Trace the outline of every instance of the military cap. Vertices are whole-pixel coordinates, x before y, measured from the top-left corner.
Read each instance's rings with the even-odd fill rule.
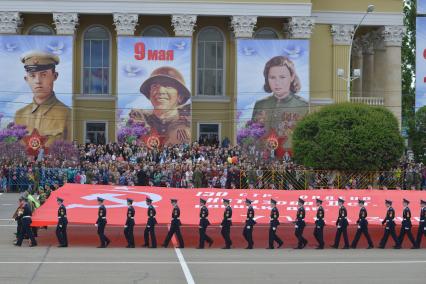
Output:
[[[151,203],[152,201],[153,200],[148,197],[146,197],[146,202]]]
[[[252,200],[246,198],[245,203],[251,204],[252,202]]]
[[[59,57],[56,55],[42,51],[37,50],[33,50],[26,53],[21,56],[21,61],[24,65],[25,70],[28,72],[34,72],[47,70],[52,69],[56,66],[55,65],[59,64]]]
[[[387,204],[392,205],[392,201],[390,200],[385,200],[385,204]]]
[[[409,204],[410,202],[410,201],[404,198],[403,201],[405,203]]]
[[[104,201],[104,199],[100,197],[97,197],[97,201],[102,202]]]
[[[324,202],[320,199],[318,198],[317,197],[316,202],[321,204]]]
[[[204,199],[200,198],[200,203],[206,204],[207,201]]]
[[[298,204],[299,203],[303,205],[305,202],[303,199],[299,198],[298,200]]]
[[[57,197],[57,201],[62,203],[64,200],[63,198]]]
[[[129,198],[127,198],[127,202],[132,204],[133,203],[133,199]]]
[[[228,203],[230,203],[230,200],[229,199],[225,199],[224,197],[223,202]]]
[[[358,199],[358,203],[360,204],[364,204],[366,202],[364,200],[360,199]]]
[[[171,203],[177,203],[178,200],[176,199],[170,199]]]
[[[273,199],[272,199],[269,201],[273,204],[277,204],[277,201]]]
[[[424,205],[426,205],[426,201],[424,200],[420,200],[420,203]]]
[[[343,203],[345,202],[345,200],[341,198],[338,198],[338,202]]]

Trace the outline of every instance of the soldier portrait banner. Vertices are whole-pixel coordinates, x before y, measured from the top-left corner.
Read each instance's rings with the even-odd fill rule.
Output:
[[[192,65],[191,46],[191,39],[174,37],[166,38],[118,37],[118,98],[117,123],[117,139],[121,142],[134,143],[143,142],[149,146],[191,143],[191,69]]]
[[[238,39],[237,44],[237,141],[252,155],[258,158],[266,158],[271,155],[280,156],[291,153],[292,135],[297,122],[309,112],[309,40],[274,40]]]
[[[417,110],[422,107],[426,105],[426,17],[417,17],[416,22],[416,90],[415,109]]]
[[[20,35],[0,35],[0,61],[4,67],[0,71],[0,118],[0,129],[10,128],[21,132],[23,127],[29,134],[37,133],[45,139],[48,147],[54,140],[71,140],[72,130],[72,88],[73,40],[72,36],[42,36]]]

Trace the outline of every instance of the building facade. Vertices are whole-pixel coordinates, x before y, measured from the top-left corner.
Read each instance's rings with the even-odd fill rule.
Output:
[[[117,42],[118,37],[183,37],[192,39],[191,53],[192,57],[190,88],[192,101],[191,140],[196,141],[203,137],[216,136],[220,142],[226,137],[235,144],[237,137],[236,119],[238,115],[237,98],[238,89],[237,82],[237,43],[239,39],[297,39],[309,41],[309,112],[323,105],[351,101],[386,106],[401,122],[401,45],[404,32],[403,21],[403,0],[275,0],[264,1],[243,0],[224,1],[208,0],[183,1],[107,0],[1,0],[0,5],[0,35],[71,35],[73,40],[72,85],[72,138],[80,143],[87,142],[103,143],[117,140],[116,118],[119,72]],[[352,82],[350,96],[347,91],[348,69],[361,71]],[[368,14],[354,35],[355,26],[361,21],[369,4],[375,5],[374,12]]]

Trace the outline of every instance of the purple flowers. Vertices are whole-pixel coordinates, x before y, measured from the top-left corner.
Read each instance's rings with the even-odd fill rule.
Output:
[[[10,122],[5,129],[0,130],[0,142],[7,142],[9,143],[21,140],[24,136],[28,134],[28,132],[25,125],[17,125],[13,122]]]
[[[244,127],[239,129],[237,135],[237,142],[240,143],[245,144],[245,145],[254,143],[257,139],[261,138],[266,132],[266,131],[263,124],[249,120],[251,121],[247,121]]]
[[[79,157],[79,152],[77,148],[70,142],[62,140],[55,140],[50,146],[48,149],[49,155],[53,160],[61,161],[78,161]]]
[[[135,140],[137,140],[146,135],[150,132],[148,126],[147,128],[144,122],[136,122],[132,119],[129,119],[126,124],[125,126],[120,129],[119,130],[117,136],[119,142],[122,143],[130,143]]]

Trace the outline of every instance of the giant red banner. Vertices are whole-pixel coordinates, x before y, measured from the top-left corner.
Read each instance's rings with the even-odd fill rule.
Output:
[[[109,225],[124,225],[126,218],[127,207],[126,198],[133,198],[136,212],[135,220],[137,224],[145,224],[146,220],[147,208],[145,198],[150,196],[157,211],[157,221],[161,224],[169,224],[171,217],[171,209],[170,198],[178,198],[181,211],[181,222],[185,225],[198,226],[199,218],[199,197],[206,199],[210,214],[209,219],[212,224],[220,224],[223,214],[222,198],[230,199],[233,210],[233,223],[241,223],[245,221],[246,212],[245,199],[250,198],[255,211],[256,221],[260,224],[268,224],[270,211],[269,200],[273,198],[278,201],[277,206],[280,212],[280,223],[289,223],[293,221],[297,210],[297,200],[302,197],[305,201],[306,217],[306,223],[313,223],[316,213],[315,198],[323,199],[323,206],[325,210],[325,221],[329,224],[334,224],[338,210],[337,198],[341,197],[346,200],[345,205],[348,210],[348,218],[350,223],[355,223],[358,217],[358,198],[365,200],[365,205],[368,211],[368,219],[370,224],[379,225],[386,212],[385,199],[393,200],[393,206],[397,214],[396,222],[401,223],[402,207],[402,199],[405,198],[411,201],[410,206],[412,212],[414,225],[418,224],[420,208],[419,203],[420,199],[426,199],[426,192],[422,191],[342,190],[316,190],[294,191],[272,190],[236,190],[204,188],[200,189],[183,189],[171,188],[114,186],[67,184],[58,190],[52,193],[47,202],[36,211],[33,217],[33,226],[55,225],[57,221],[57,208],[56,197],[62,197],[67,210],[68,219],[71,224],[95,224],[97,217],[97,196],[105,199],[104,203],[107,209],[107,219]]]

